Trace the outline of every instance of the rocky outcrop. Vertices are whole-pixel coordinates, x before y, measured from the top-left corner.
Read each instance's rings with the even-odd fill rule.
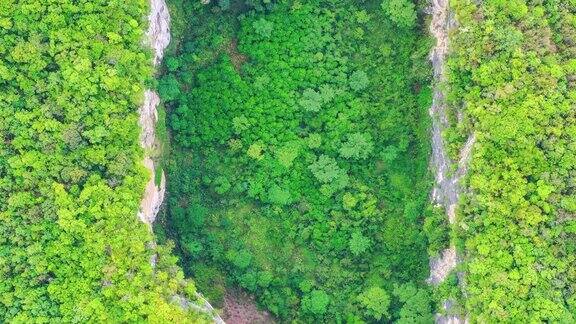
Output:
[[[450,273],[456,266],[458,262],[455,247],[451,247],[444,250],[441,255],[430,260],[430,275],[427,281],[433,285],[437,285],[444,281]]]
[[[140,207],[138,215],[141,221],[151,226],[153,224],[162,204],[165,193],[166,181],[164,172],[162,171],[160,184],[156,185],[154,177],[155,168],[153,160],[149,157],[145,157],[144,162],[145,167],[152,173],[152,179],[149,180],[146,186],[144,195]]]
[[[442,135],[443,131],[449,126],[444,95],[440,86],[445,80],[445,68],[444,64],[448,50],[448,31],[450,27],[448,0],[432,0],[432,5],[431,10],[432,16],[432,20],[430,29],[437,42],[431,53],[431,60],[433,65],[435,86],[434,87],[433,102],[429,112],[432,119],[432,167],[435,172],[436,183],[432,193],[432,198],[433,202],[443,205],[448,210],[457,204],[458,198],[458,189],[449,174],[452,163],[446,151]]]
[[[141,129],[140,142],[146,153],[143,163],[146,168],[150,173],[151,177],[146,186],[144,195],[142,199],[138,216],[140,220],[150,226],[155,220],[157,214],[163,201],[166,183],[164,172],[162,171],[160,183],[156,185],[155,178],[156,171],[154,162],[149,154],[156,149],[156,143],[155,126],[158,120],[157,109],[159,102],[159,97],[155,92],[148,90],[145,93],[144,103],[139,110],[139,122]]]
[[[146,90],[144,94],[144,101],[139,110],[139,124],[141,128],[140,143],[145,152],[143,163],[150,174],[150,178],[146,186],[144,195],[141,202],[138,215],[141,221],[148,225],[150,230],[163,202],[166,189],[166,179],[163,169],[161,173],[161,177],[159,185],[155,182],[156,168],[151,155],[159,149],[155,129],[158,119],[157,107],[160,103],[160,98],[154,90]],[[164,55],[164,51],[170,42],[170,16],[165,0],[151,0],[150,5],[151,11],[149,17],[149,28],[146,34],[146,43],[154,51],[153,63],[155,67],[160,64]],[[216,311],[202,295],[198,293],[197,297],[201,305],[191,301],[179,295],[173,296],[174,301],[180,304],[183,308],[211,314],[215,324],[226,324]],[[157,254],[151,256],[151,263],[154,269],[157,261]],[[151,246],[155,246],[155,242],[151,242]]]
[[[217,312],[207,300],[200,294],[196,292],[196,297],[199,303],[190,301],[182,296],[177,295],[173,297],[173,301],[178,304],[184,309],[191,309],[198,312],[210,314],[215,324],[226,324]]]
[[[469,322],[468,318],[464,319],[455,315],[443,315],[441,316],[437,315],[435,320],[436,324],[468,324]],[[442,303],[442,307],[445,312],[450,312],[450,310],[454,308],[454,304],[455,304],[453,300],[446,300]]]
[[[150,90],[146,90],[144,94],[144,102],[139,110],[141,133],[140,139],[141,145],[144,149],[149,150],[153,149],[155,144],[156,139],[155,132],[155,126],[158,118],[157,107],[159,104],[160,100],[158,96],[155,92]]]
[[[442,134],[449,124],[444,96],[441,86],[446,80],[445,63],[449,48],[449,31],[455,25],[450,16],[449,0],[432,0],[430,10],[432,17],[430,31],[436,40],[436,44],[431,53],[430,59],[433,65],[435,86],[432,105],[429,112],[432,119],[432,153],[431,165],[435,173],[435,185],[431,196],[432,202],[444,208],[447,217],[451,225],[456,222],[456,211],[461,191],[460,181],[465,176],[475,140],[475,135],[471,134],[462,150],[461,150],[456,172],[450,174],[453,164],[446,151]],[[430,267],[431,271],[428,282],[434,285],[440,284],[457,267],[459,260],[455,247],[451,246],[442,252],[440,256],[430,259]],[[437,323],[465,323],[468,321],[458,316],[448,315],[439,315],[435,318]],[[444,304],[445,311],[449,314],[452,306],[447,300]]]
[[[149,17],[149,28],[146,35],[150,46],[154,52],[154,66],[158,65],[161,61],[164,55],[164,51],[169,44],[171,39],[170,32],[170,15],[165,0],[151,0],[150,4],[151,6],[151,11]]]
[[[145,192],[141,202],[139,214],[140,220],[150,226],[152,225],[160,208],[164,198],[166,182],[165,176],[162,170],[159,184],[156,183],[155,178],[156,171],[154,162],[150,155],[157,150],[157,141],[155,131],[155,127],[158,120],[157,108],[160,102],[157,93],[151,90],[146,90],[144,96],[144,102],[139,111],[139,122],[141,130],[140,142],[145,151],[144,165],[149,171],[151,176],[146,186]],[[161,62],[164,52],[170,41],[170,18],[167,6],[164,0],[152,0],[150,4],[151,10],[149,17],[149,28],[147,32],[147,42],[154,52],[153,64],[156,66]]]

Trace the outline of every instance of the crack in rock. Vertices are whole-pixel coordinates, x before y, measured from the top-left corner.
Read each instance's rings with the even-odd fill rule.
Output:
[[[450,159],[446,151],[442,133],[449,126],[444,95],[440,85],[446,80],[445,69],[445,62],[449,47],[449,31],[455,24],[454,20],[450,17],[449,0],[432,0],[429,11],[432,15],[430,30],[437,42],[431,52],[430,57],[433,67],[435,84],[432,105],[429,111],[432,121],[432,149],[431,166],[435,173],[435,185],[432,191],[431,200],[437,205],[443,206],[450,224],[454,224],[456,220],[456,211],[461,191],[460,181],[466,174],[473,147],[476,139],[475,134],[471,134],[461,151],[456,172],[450,175],[453,163]],[[453,245],[443,251],[440,256],[431,258],[430,263],[431,272],[427,282],[436,286],[443,282],[450,273],[456,268],[460,261],[454,246]],[[436,317],[436,323],[467,323],[467,319],[452,315],[438,315]],[[448,313],[452,307],[452,304],[447,300],[443,306]],[[463,118],[459,114],[459,119]]]

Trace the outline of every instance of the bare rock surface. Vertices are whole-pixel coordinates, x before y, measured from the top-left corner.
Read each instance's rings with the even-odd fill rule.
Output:
[[[429,112],[432,119],[432,166],[435,171],[436,184],[433,191],[432,200],[437,203],[444,205],[448,210],[448,207],[457,203],[458,197],[458,189],[449,174],[452,163],[446,151],[442,135],[443,131],[449,126],[444,97],[440,84],[445,81],[445,60],[448,53],[448,32],[450,22],[448,0],[432,0],[432,5],[431,10],[432,16],[432,20],[430,29],[432,34],[437,40],[437,44],[432,50],[430,57],[433,65],[435,83],[433,97],[433,102]]]
[[[451,247],[446,249],[442,252],[440,256],[431,259],[430,264],[431,272],[428,281],[430,284],[437,285],[444,281],[450,273],[456,266],[458,262],[455,247]]]
[[[462,319],[461,317],[454,315],[447,315],[443,316],[437,316],[435,320],[436,324],[468,324],[470,320],[466,319]]]
[[[145,223],[151,227],[161,206],[164,198],[166,182],[164,173],[162,170],[161,180],[159,184],[155,184],[155,176],[156,172],[154,162],[150,155],[157,147],[155,128],[158,118],[157,108],[160,102],[158,94],[151,90],[146,90],[144,94],[144,101],[139,110],[139,122],[141,130],[140,142],[145,151],[145,158],[143,162],[145,166],[149,171],[151,175],[149,180],[146,186],[145,193],[142,199],[138,216]],[[170,42],[170,15],[165,0],[151,0],[150,5],[151,11],[149,17],[149,28],[146,34],[148,43],[154,52],[153,64],[156,66],[160,63],[163,57],[165,49]]]
[[[435,319],[437,324],[468,324],[469,322],[468,318],[464,319],[463,319],[458,316],[454,315],[437,315]],[[454,301],[450,300],[447,300],[443,302],[443,309],[446,311],[450,311],[454,306]]]
[[[198,298],[199,303],[193,302],[182,296],[178,295],[173,296],[173,302],[178,303],[184,309],[191,309],[199,312],[211,314],[214,323],[219,324],[226,324],[217,312],[205,298],[201,294],[197,293],[196,297]]]
[[[155,127],[158,118],[157,111],[157,107],[160,101],[158,96],[154,91],[146,90],[143,104],[139,110],[139,122],[141,129],[140,142],[146,153],[143,163],[151,175],[149,180],[146,186],[144,195],[141,202],[140,210],[138,214],[141,221],[149,225],[153,223],[163,201],[165,190],[165,185],[166,181],[164,173],[162,172],[160,184],[155,184],[155,168],[154,161],[147,155],[155,149],[156,142]]]
[[[455,25],[454,20],[450,18],[449,0],[431,0],[430,12],[432,16],[430,30],[436,41],[436,46],[431,50],[430,59],[433,65],[435,85],[434,84],[433,102],[429,112],[432,119],[432,149],[431,166],[435,173],[435,185],[433,189],[431,198],[434,203],[444,207],[450,224],[454,224],[456,220],[456,211],[461,191],[460,181],[466,174],[476,137],[472,133],[461,151],[456,171],[451,175],[453,163],[448,156],[442,134],[449,125],[444,94],[440,85],[446,80],[445,63],[449,48],[449,31]],[[431,284],[438,285],[443,282],[450,273],[457,267],[459,260],[455,247],[451,246],[442,252],[440,256],[430,259],[431,274],[427,281]],[[436,323],[467,323],[466,319],[452,315],[436,315]],[[445,310],[449,313],[451,305],[445,303]]]
[[[160,103],[160,99],[157,93],[151,90],[146,90],[144,94],[144,101],[139,110],[139,124],[141,128],[140,143],[145,152],[143,163],[150,174],[150,178],[146,186],[144,195],[141,201],[140,208],[138,215],[141,221],[149,226],[150,231],[163,202],[166,189],[166,176],[162,170],[160,183],[156,185],[155,178],[156,171],[154,161],[150,155],[157,149],[157,141],[155,129],[158,118],[157,108]],[[153,64],[155,67],[160,64],[164,55],[164,51],[170,42],[170,15],[165,0],[150,0],[149,28],[146,34],[146,41],[154,52]],[[195,303],[180,295],[173,296],[174,301],[180,304],[183,308],[211,314],[213,321],[217,324],[226,324],[217,312],[201,294],[196,293],[200,304]],[[153,254],[150,261],[153,268],[155,268],[158,256]],[[150,242],[154,247],[156,242]]]
[[[150,225],[154,222],[164,198],[166,181],[164,173],[162,171],[161,181],[158,187],[155,183],[153,178],[147,183],[141,205],[140,211],[138,215],[141,221],[149,225]],[[147,156],[144,161],[145,166],[152,174],[155,170],[153,160]]]
[[[149,17],[149,28],[146,35],[151,47],[154,51],[154,65],[158,65],[161,61],[164,55],[164,51],[169,44],[171,39],[170,30],[170,15],[165,0],[150,0],[151,11]]]
[[[139,110],[139,121],[141,129],[140,140],[141,145],[144,149],[148,150],[153,149],[155,142],[156,138],[155,133],[155,126],[158,117],[157,112],[157,107],[159,104],[160,100],[158,96],[155,92],[150,90],[146,90],[144,94],[144,101],[142,105]]]

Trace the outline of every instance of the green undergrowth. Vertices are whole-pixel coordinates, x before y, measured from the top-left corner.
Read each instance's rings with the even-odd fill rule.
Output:
[[[166,157],[170,155],[170,140],[168,131],[167,126],[167,113],[165,107],[161,104],[157,107],[158,119],[155,126],[156,141],[158,146],[157,151],[154,153],[155,169],[155,173],[154,177],[156,185],[160,185],[162,177],[162,174],[166,167]]]

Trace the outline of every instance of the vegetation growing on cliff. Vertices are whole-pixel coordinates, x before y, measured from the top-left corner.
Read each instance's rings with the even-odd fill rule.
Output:
[[[417,9],[411,1],[369,2],[360,5],[353,1],[291,1],[251,7],[237,1],[206,5],[172,0],[176,34],[174,54],[166,58],[166,75],[160,79],[158,89],[168,108],[174,146],[169,165],[169,221],[182,253],[184,267],[197,281],[203,293],[216,303],[221,302],[226,286],[237,285],[256,295],[259,304],[283,320],[298,319],[305,321],[384,321],[417,318],[428,322],[432,317],[431,301],[423,280],[428,276],[427,238],[422,226],[430,182],[427,171],[429,149],[427,111],[430,104],[428,53],[430,44],[417,27]]]
[[[571,323],[576,321],[576,157],[575,153],[576,133],[576,50],[575,1],[477,1],[459,0],[452,3],[460,26],[452,42],[453,53],[449,63],[450,72],[449,85],[453,108],[464,112],[463,124],[448,135],[455,148],[459,146],[470,131],[476,132],[477,140],[468,183],[469,193],[462,208],[461,221],[461,235],[465,241],[466,265],[466,307],[473,322],[529,322]]]
[[[171,0],[175,40],[159,81],[152,80],[151,57],[143,47],[147,0],[44,1],[1,0],[0,5],[0,323],[137,322],[204,322],[181,298],[196,299],[196,286],[185,278],[170,250],[172,243],[156,246],[153,236],[136,215],[148,174],[142,163],[136,112],[146,87],[157,87],[167,108],[160,112],[158,135],[171,153],[161,161],[169,170],[170,195],[161,240],[176,238],[181,264],[210,300],[220,304],[227,289],[240,287],[283,322],[373,322],[428,323],[433,320],[435,298],[463,300],[451,310],[466,312],[471,322],[502,323],[537,322],[576,323],[576,0],[451,0],[458,24],[452,38],[446,86],[451,127],[444,135],[453,161],[470,133],[477,137],[454,232],[448,233],[444,210],[427,205],[431,181],[428,171],[429,142],[430,70],[426,57],[430,46],[422,11],[425,1],[395,0],[213,0],[208,6],[196,0]],[[428,256],[440,253],[450,241],[455,242],[466,262],[433,291],[427,286]]]
[[[151,58],[142,47],[146,2],[142,0],[126,1],[22,1],[2,0],[0,6],[0,322],[26,323],[71,322],[177,322],[199,320],[172,301],[175,293],[194,297],[195,287],[186,282],[166,247],[152,247],[152,236],[136,217],[147,173],[141,164],[143,154],[138,144],[137,108],[142,100],[145,79],[151,76]],[[158,252],[158,265],[153,269],[150,258]]]

